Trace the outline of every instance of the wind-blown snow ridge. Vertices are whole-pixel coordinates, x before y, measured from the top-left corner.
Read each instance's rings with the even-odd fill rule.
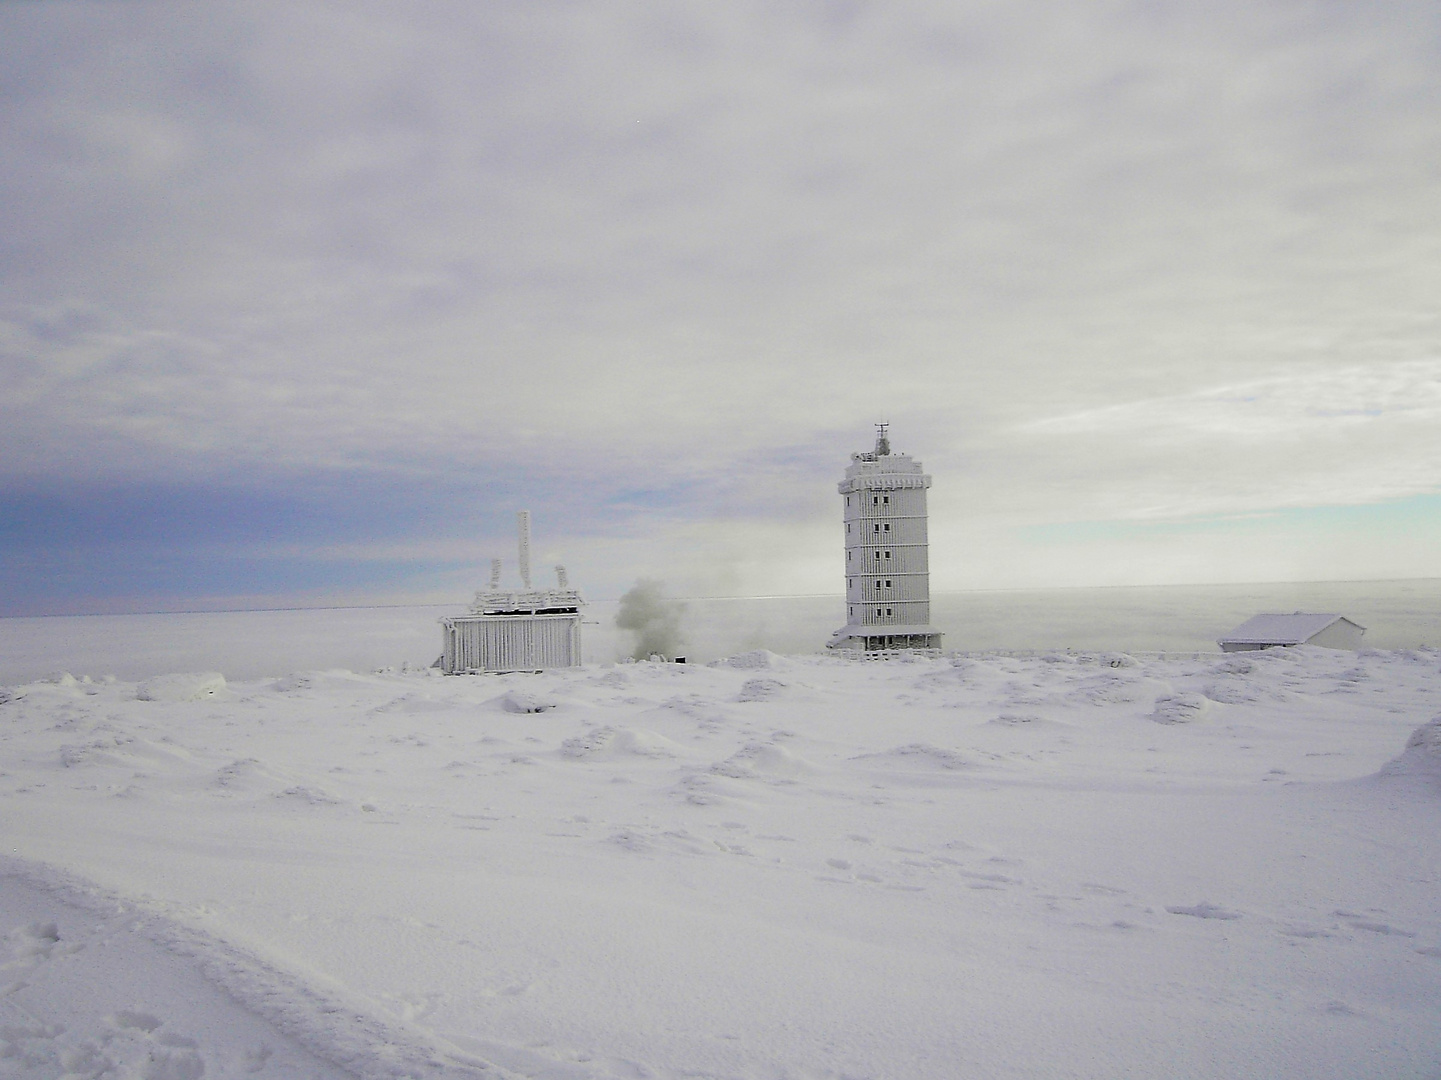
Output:
[[[128,899],[50,867],[0,855],[0,880],[11,879],[51,894],[64,905],[107,919],[123,918],[129,932],[138,933],[170,954],[189,959],[204,978],[249,1012],[271,1024],[276,1031],[361,1080],[512,1080],[515,1074],[454,1047],[430,1033],[392,1017],[381,1017],[373,1004],[313,973],[306,977],[221,940],[186,922],[161,902]],[[40,925],[27,949],[47,955],[59,939],[54,923]],[[160,1026],[161,1021],[138,1014],[132,1023]],[[166,1076],[164,1070],[152,1070],[145,1075]],[[146,972],[132,973],[142,979]]]

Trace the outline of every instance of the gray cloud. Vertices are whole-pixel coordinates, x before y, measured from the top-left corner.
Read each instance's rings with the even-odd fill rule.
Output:
[[[754,538],[826,521],[833,475],[879,417],[966,501],[953,511],[1002,523],[1250,512],[1269,507],[1371,501],[1434,491],[1439,438],[1425,403],[1441,351],[1441,197],[1437,12],[1431,4],[1034,4],[537,5],[39,4],[0,7],[0,473],[11,483],[143,482],[335,469],[424,477],[522,463],[542,503],[583,482],[636,509],[636,537],[685,536],[702,521],[735,538],[715,564],[744,565]],[[1261,387],[1262,405],[1230,397],[1236,388]],[[1375,415],[1347,401],[1390,401]]]

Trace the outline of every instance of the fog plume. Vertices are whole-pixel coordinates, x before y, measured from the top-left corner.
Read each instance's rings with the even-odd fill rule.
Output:
[[[640,579],[620,600],[616,623],[617,627],[635,634],[636,642],[632,655],[637,659],[645,659],[657,654],[667,659],[673,659],[682,648],[680,621],[686,605],[665,596],[663,583],[649,579]]]

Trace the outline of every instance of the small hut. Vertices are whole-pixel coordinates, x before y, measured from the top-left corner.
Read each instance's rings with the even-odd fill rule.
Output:
[[[500,589],[500,559],[493,560],[489,589],[478,591],[468,614],[442,617],[443,649],[440,664],[443,674],[495,673],[579,666],[582,661],[580,624],[583,601],[577,591],[569,588],[564,566],[556,566],[557,587],[553,589],[532,589],[530,573],[530,511],[518,512],[519,569],[523,589],[514,592]]]
[[[1305,644],[1352,651],[1359,648],[1366,628],[1338,614],[1296,612],[1289,614],[1262,613],[1255,616],[1217,641],[1224,652],[1250,651],[1275,647],[1289,647]]]

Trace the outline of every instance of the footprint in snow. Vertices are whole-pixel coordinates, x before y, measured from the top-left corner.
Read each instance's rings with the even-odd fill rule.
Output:
[[[60,939],[58,928],[56,922],[34,922],[10,932],[7,937],[11,943],[12,963],[3,965],[8,968],[14,964],[28,962],[33,964],[50,958]]]

